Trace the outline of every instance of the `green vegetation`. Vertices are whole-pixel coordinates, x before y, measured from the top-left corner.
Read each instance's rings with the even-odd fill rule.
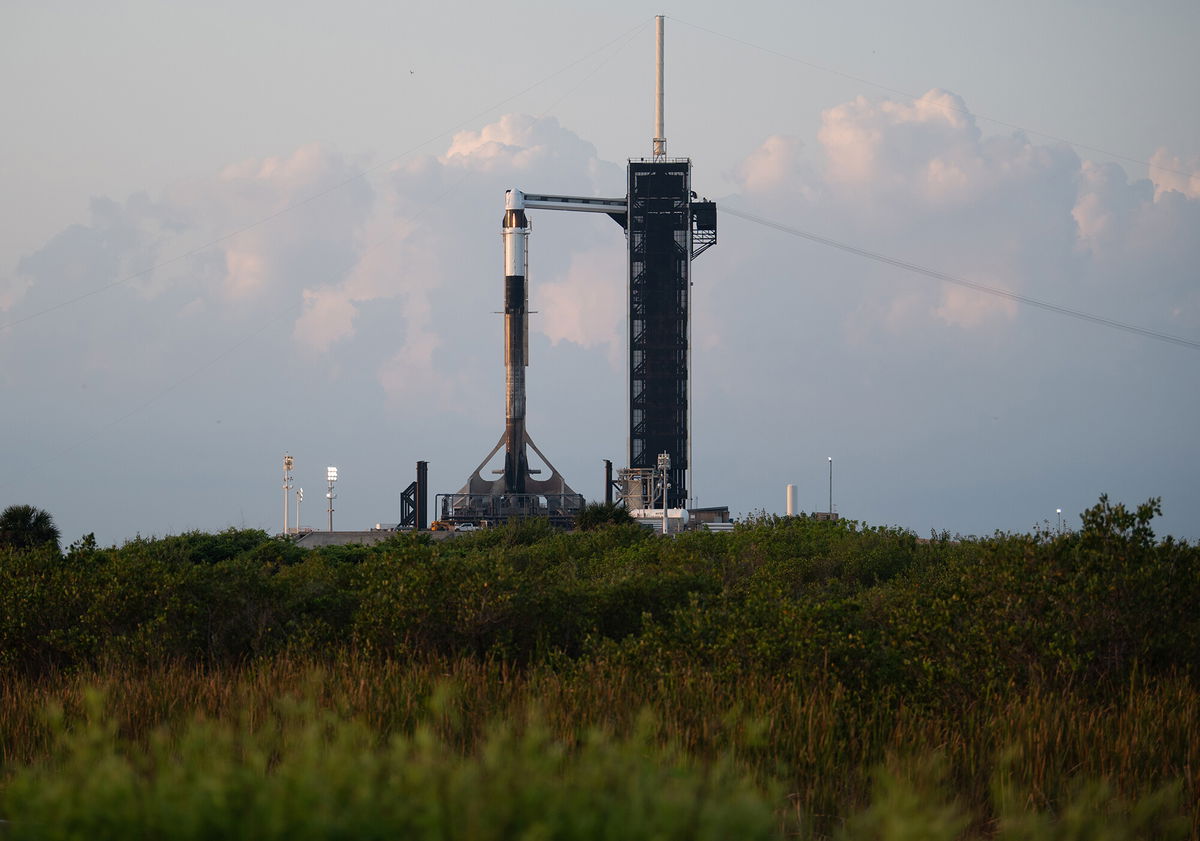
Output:
[[[181,535],[102,549],[86,538],[68,548],[0,549],[0,813],[13,837],[398,837],[1200,838],[1200,549],[1151,533],[1157,499],[1131,510],[1102,498],[1077,532],[922,541],[901,529],[765,517],[724,534],[694,533],[667,540],[627,524],[565,534],[534,521],[436,542],[408,533],[381,545],[302,550],[257,531]]]
[[[576,527],[580,530],[587,531],[610,525],[618,525],[633,522],[632,518],[625,508],[615,503],[602,503],[598,502],[586,505],[584,509],[576,518]]]
[[[5,549],[16,550],[28,549],[43,546],[52,546],[57,553],[59,547],[60,533],[51,516],[48,512],[29,505],[12,505],[0,512],[0,551]]]

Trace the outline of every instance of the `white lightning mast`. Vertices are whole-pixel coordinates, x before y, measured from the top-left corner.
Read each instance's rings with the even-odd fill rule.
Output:
[[[655,131],[652,147],[652,155],[656,158],[664,157],[666,153],[665,148],[664,107],[664,16],[658,15],[656,19],[656,87],[655,110]]]

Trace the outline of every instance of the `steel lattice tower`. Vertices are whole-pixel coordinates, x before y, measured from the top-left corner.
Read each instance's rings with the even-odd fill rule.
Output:
[[[629,467],[654,468],[659,453],[668,453],[671,457],[669,507],[686,507],[689,433],[689,317],[691,217],[690,210],[690,160],[631,160],[628,167],[629,331],[629,408],[630,412]]]

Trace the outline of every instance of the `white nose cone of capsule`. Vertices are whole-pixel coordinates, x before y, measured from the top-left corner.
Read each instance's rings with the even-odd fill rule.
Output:
[[[510,189],[505,193],[505,213],[503,227],[505,266],[505,277],[525,277],[527,268],[526,245],[529,228],[525,212],[524,195],[520,190]]]

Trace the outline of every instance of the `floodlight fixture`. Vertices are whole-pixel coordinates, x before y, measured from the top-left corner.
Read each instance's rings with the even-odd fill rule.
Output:
[[[333,501],[336,497],[333,491],[334,484],[337,480],[337,468],[334,466],[328,466],[327,471],[328,491],[326,495],[328,502],[328,531],[333,532],[333,511],[334,513]]]

